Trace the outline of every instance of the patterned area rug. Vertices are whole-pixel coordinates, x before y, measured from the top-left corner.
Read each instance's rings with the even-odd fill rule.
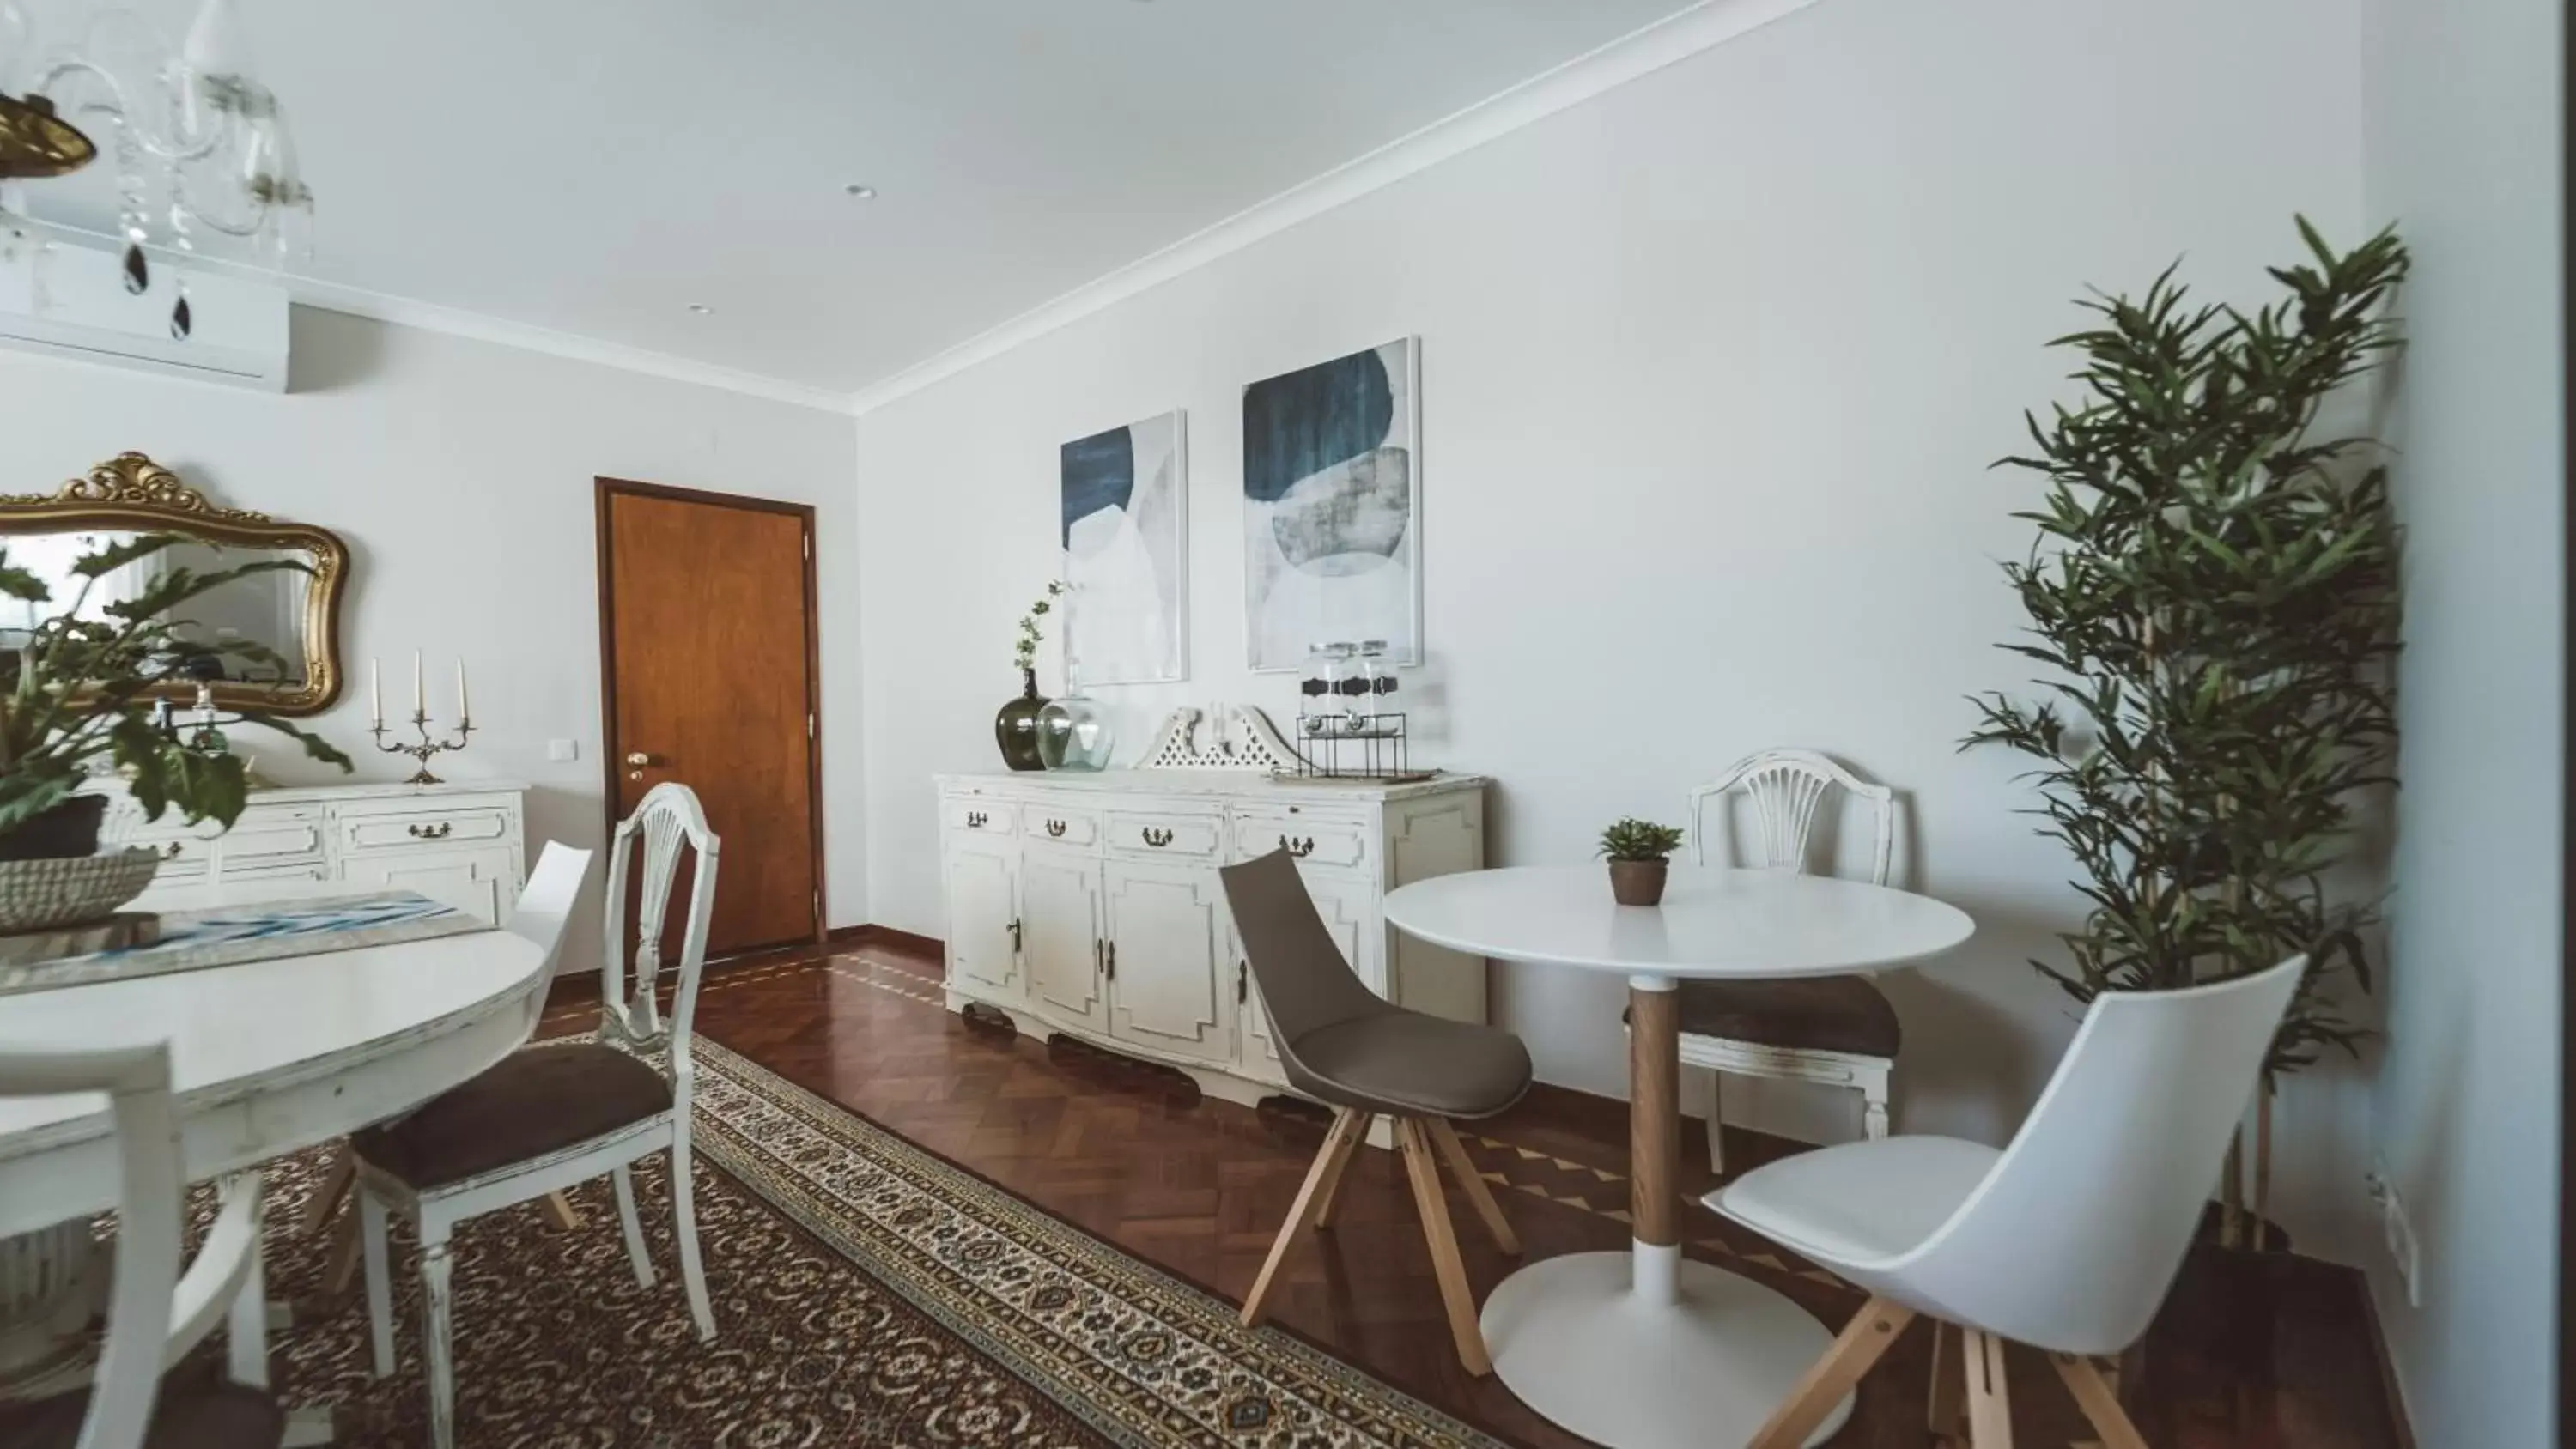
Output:
[[[658,1281],[639,1289],[628,1266],[604,1181],[575,1193],[585,1226],[562,1232],[533,1203],[470,1221],[457,1231],[454,1274],[459,1440],[463,1446],[940,1446],[1422,1446],[1497,1446],[1499,1442],[1286,1335],[1238,1327],[1232,1306],[1163,1274],[702,1038],[696,1082],[697,1211],[719,1338],[698,1343],[677,1280],[663,1161],[639,1167],[635,1180]],[[343,1442],[400,1445],[426,1442],[415,1258],[399,1224],[394,1249],[399,1371],[381,1383],[371,1378],[360,1294],[320,1301],[328,1238],[293,1233],[323,1160],[316,1152],[274,1168],[270,1206],[271,1295],[297,1300],[296,1325],[276,1333],[277,1385],[289,1405],[335,1404]]]

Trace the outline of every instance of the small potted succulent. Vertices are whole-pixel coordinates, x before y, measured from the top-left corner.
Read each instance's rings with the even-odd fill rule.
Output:
[[[1683,830],[1634,818],[1624,818],[1603,831],[1599,854],[1607,858],[1614,897],[1621,906],[1653,906],[1659,904],[1666,885],[1669,855],[1682,844]]]

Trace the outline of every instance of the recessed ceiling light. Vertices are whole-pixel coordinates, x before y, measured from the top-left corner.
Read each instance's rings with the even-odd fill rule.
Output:
[[[699,315],[711,315],[714,309],[709,305],[701,303],[690,303],[687,308],[691,313]]]
[[[878,194],[876,188],[864,183],[853,182],[844,185],[845,194],[855,199],[866,200],[874,199]]]

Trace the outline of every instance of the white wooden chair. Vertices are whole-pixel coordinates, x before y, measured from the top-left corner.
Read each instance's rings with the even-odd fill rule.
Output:
[[[1722,1173],[1720,1077],[1727,1073],[1854,1088],[1862,1094],[1864,1136],[1883,1139],[1889,1131],[1890,1079],[1902,1034],[1893,1008],[1866,975],[1785,981],[1688,981],[1678,987],[1681,1063],[1707,1072],[1707,1146],[1712,1170]],[[1865,781],[1820,752],[1774,748],[1747,757],[1688,796],[1687,829],[1694,863],[1709,864],[1729,822],[1723,814],[1733,796],[1741,794],[1751,814],[1750,841],[1738,841],[1730,856],[1738,867],[1805,871],[1819,807],[1838,789],[1873,806],[1872,883],[1886,884],[1896,825],[1891,788]]]
[[[421,1245],[424,1347],[435,1449],[452,1449],[454,1440],[449,1238],[455,1223],[605,1175],[612,1179],[628,1253],[639,1286],[656,1281],[634,1201],[629,1164],[667,1149],[682,1281],[700,1339],[713,1340],[715,1329],[699,1255],[691,1188],[689,1033],[714,897],[719,844],[688,788],[668,782],[653,789],[614,833],[606,888],[602,1028],[591,1043],[527,1048],[396,1122],[373,1127],[354,1138],[375,1373],[393,1372],[394,1344],[386,1238],[387,1212],[400,1211],[416,1223]],[[653,996],[668,902],[684,840],[697,855],[668,1044],[668,1076],[629,1049],[664,1036]],[[589,855],[550,844],[512,918],[511,929],[545,941],[552,959]],[[635,941],[637,977],[631,1002],[625,990],[627,872],[640,838],[644,859]]]
[[[204,1449],[277,1449],[288,1423],[268,1391],[266,1308],[260,1252],[263,1178],[254,1170],[225,1181],[216,1220],[181,1277],[184,1174],[167,1047],[157,1044],[82,1051],[29,1051],[0,1043],[0,1097],[104,1090],[115,1119],[121,1182],[106,1336],[96,1376],[90,1386],[37,1401],[0,1405],[0,1441],[16,1449],[132,1449],[147,1444],[200,1446]],[[216,1381],[162,1382],[165,1371],[195,1349],[220,1321],[227,1324],[227,1377]]]
[[[2217,984],[2161,993],[2110,992],[2098,996],[2031,1113],[2007,1148],[1925,1135],[1858,1142],[1801,1154],[1757,1169],[1705,1198],[1707,1206],[1853,1282],[1874,1295],[1753,1439],[1751,1449],[1796,1449],[1920,1313],[1937,1322],[1932,1430],[1951,1435],[1963,1408],[1974,1449],[2010,1449],[2003,1346],[2008,1339],[2044,1350],[2107,1449],[2144,1449],[2144,1443],[2089,1358],[2120,1353],[2145,1331],[2179,1267],[2307,960],[2299,956],[2270,969]]]

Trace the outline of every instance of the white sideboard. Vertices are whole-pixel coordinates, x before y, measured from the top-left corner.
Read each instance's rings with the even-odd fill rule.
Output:
[[[1152,769],[1079,774],[981,774],[936,776],[947,903],[947,999],[952,1011],[975,1001],[1004,1011],[1029,1034],[1059,1031],[1185,1069],[1215,1096],[1246,1102],[1286,1087],[1226,905],[1217,867],[1288,847],[1351,965],[1380,994],[1411,1008],[1478,1023],[1486,1018],[1486,962],[1387,932],[1379,903],[1395,886],[1484,864],[1484,778],[1446,775],[1406,785],[1280,780],[1257,771]]]
[[[364,784],[257,789],[229,831],[210,821],[188,826],[174,809],[148,822],[117,780],[95,786],[113,800],[101,833],[107,842],[150,847],[164,856],[152,887],[137,903],[145,908],[184,909],[194,888],[262,881],[335,881],[411,890],[468,912],[496,926],[505,922],[524,879],[524,783],[483,781],[427,786]]]

